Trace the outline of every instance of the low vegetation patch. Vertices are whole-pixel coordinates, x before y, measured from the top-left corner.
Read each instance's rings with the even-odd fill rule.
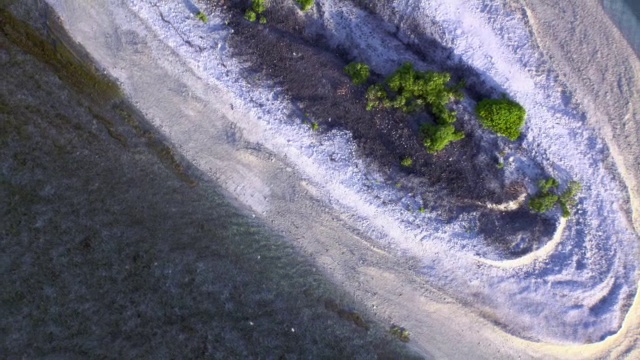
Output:
[[[544,213],[553,209],[556,204],[560,206],[562,211],[562,216],[566,218],[571,215],[571,207],[575,206],[577,201],[576,197],[581,189],[580,183],[573,181],[569,182],[566,190],[560,194],[556,193],[560,182],[553,178],[539,181],[539,194],[529,200],[529,206],[532,211],[536,213]]]
[[[314,5],[314,0],[296,0],[302,11],[305,12],[311,9]]]
[[[558,200],[558,196],[553,194],[545,193],[547,194],[541,194],[531,199],[529,204],[530,208],[533,212],[540,213],[544,213],[551,210],[556,204]]]
[[[463,98],[461,90],[463,83],[453,86],[449,85],[451,78],[450,74],[445,72],[424,72],[416,71],[411,63],[405,63],[398,69],[383,83],[371,85],[366,92],[367,106],[367,111],[379,108],[389,108],[398,109],[404,112],[409,113],[420,111],[429,111],[434,115],[436,124],[426,124],[420,129],[428,152],[435,153],[444,149],[449,143],[463,139],[465,134],[458,132],[452,124],[457,120],[456,113],[448,109],[450,101]],[[360,63],[352,63],[345,68],[345,72],[350,75],[355,84],[364,84],[369,76],[369,67]]]
[[[574,207],[577,202],[577,194],[581,191],[582,187],[580,183],[573,181],[568,184],[567,189],[559,196],[558,203],[561,208],[563,213],[563,217],[569,217],[571,214],[571,208]]]
[[[427,110],[434,114],[439,124],[450,124],[456,121],[455,112],[450,111],[447,107],[451,100],[458,99],[462,99],[462,94],[460,90],[460,86],[450,86],[449,84],[451,77],[449,73],[443,72],[424,72],[416,71],[411,63],[405,63],[388,78],[386,82],[389,89],[396,97],[382,106],[396,108],[408,113]]]
[[[424,144],[428,152],[433,154],[443,150],[449,143],[463,139],[465,137],[464,133],[457,131],[453,125],[449,124],[426,124],[420,129],[424,137]]]
[[[476,109],[476,112],[483,127],[493,131],[499,135],[504,136],[512,140],[516,140],[521,134],[521,130],[525,123],[526,110],[521,105],[514,101],[505,98],[503,99],[486,99],[479,102]]]
[[[267,20],[263,14],[267,8],[265,0],[252,0],[251,8],[247,9],[244,18],[251,22],[254,22],[259,19],[260,24],[266,24]]]
[[[367,104],[367,110],[372,110],[376,108],[383,107],[388,107],[389,101],[387,92],[382,84],[376,84],[369,87],[366,94]]]
[[[206,14],[204,12],[200,11],[196,14],[196,18],[200,20],[201,21],[206,24],[208,22],[208,18]]]
[[[411,167],[413,165],[413,161],[411,157],[406,157],[401,160],[401,166],[406,167]]]
[[[404,328],[396,325],[392,325],[389,330],[390,334],[397,338],[401,341],[406,343],[410,341],[410,335],[409,331]]]
[[[352,81],[355,85],[361,85],[366,83],[370,75],[370,70],[368,65],[361,63],[353,62],[346,66],[344,70],[346,74],[351,77]]]

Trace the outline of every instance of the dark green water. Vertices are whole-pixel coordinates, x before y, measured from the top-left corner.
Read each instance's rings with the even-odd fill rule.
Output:
[[[609,16],[624,36],[634,50],[637,56],[640,57],[640,0],[603,0],[602,3],[605,10]]]
[[[233,208],[218,192],[217,188],[165,145],[161,136],[120,97],[116,88],[76,59],[83,58],[81,50],[66,48],[55,24],[43,25],[38,33],[3,10],[0,14],[0,160],[0,275],[2,279],[0,329],[0,352],[4,358],[100,358],[335,359],[412,358],[404,346],[387,334],[387,325],[378,325],[346,292],[332,285],[283,239]],[[46,20],[47,12],[36,14]]]

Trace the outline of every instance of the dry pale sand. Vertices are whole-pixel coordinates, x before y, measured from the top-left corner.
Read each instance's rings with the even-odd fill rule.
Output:
[[[552,358],[640,358],[638,343],[640,334],[638,298],[619,333],[600,343],[568,346],[533,343],[509,335],[487,320],[428,286],[424,280],[413,275],[407,263],[371,246],[346,223],[314,198],[314,189],[288,167],[285,160],[259,149],[236,148],[226,140],[230,131],[241,133],[245,140],[251,142],[251,129],[260,124],[242,112],[242,106],[222,90],[205,83],[154,34],[146,29],[133,13],[118,1],[105,2],[50,0],[68,31],[95,59],[106,71],[119,81],[126,94],[151,122],[165,133],[185,157],[218,181],[227,193],[278,231],[286,234],[293,243],[314,259],[320,269],[364,304],[383,322],[402,324],[412,332],[411,345],[428,357],[479,359]],[[638,212],[640,152],[636,142],[640,131],[638,111],[632,104],[640,104],[638,86],[639,62],[630,60],[630,50],[621,44],[621,35],[611,32],[609,24],[601,29],[593,26],[595,17],[607,22],[601,9],[581,6],[581,12],[575,11],[577,1],[568,1],[566,7],[574,21],[566,21],[566,14],[557,13],[555,1],[535,1],[530,15],[540,37],[554,40],[541,43],[589,113],[592,123],[599,126],[614,151],[616,161],[624,165],[623,177],[629,183],[636,213],[635,224],[638,228]],[[567,37],[553,37],[552,32]],[[602,67],[602,62],[614,65]]]

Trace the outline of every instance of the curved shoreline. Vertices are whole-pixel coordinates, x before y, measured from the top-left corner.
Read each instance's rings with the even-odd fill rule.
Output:
[[[244,154],[245,160],[244,160],[245,169],[239,168],[235,165],[228,162],[223,163],[222,166],[225,167],[234,168],[245,174],[244,176],[234,176],[225,180],[224,176],[231,176],[230,174],[222,175],[222,183],[229,187],[235,186],[235,190],[232,190],[236,196],[244,197],[245,201],[254,204],[254,210],[261,212],[266,209],[265,204],[259,197],[266,198],[272,194],[270,193],[282,191],[282,189],[278,190],[266,185],[248,182],[246,178],[252,174],[256,174],[256,167],[263,170],[267,169],[262,164],[262,160],[259,155],[257,158],[250,154]],[[178,115],[185,116],[188,118],[194,116],[193,114],[188,116],[185,115],[194,111],[188,107],[174,100],[169,103],[180,108],[181,113],[175,110],[171,111],[167,108],[154,110],[150,110],[153,112],[152,118],[154,116],[162,117],[170,115]],[[209,93],[209,89],[195,77],[190,77],[189,86],[199,86],[200,94],[203,95]],[[201,109],[205,108],[209,110],[213,110],[211,107],[203,106],[204,99],[208,96],[203,96],[198,100],[189,104],[197,109]],[[409,291],[417,297],[411,301],[413,309],[424,308],[423,306],[417,306],[425,300],[423,299],[414,292]],[[421,331],[422,336],[419,338],[426,344],[432,344],[436,346],[433,340],[429,341],[427,338],[434,335],[427,332],[429,331]],[[135,80],[125,77],[126,81],[130,81],[129,85],[129,91],[146,91],[141,87],[136,87],[134,84]],[[371,276],[382,276],[377,270],[365,269],[358,269],[357,271],[361,274],[375,274]],[[352,274],[354,273],[347,270],[353,266],[349,264],[348,259],[342,259],[343,263],[340,265],[347,268],[342,270],[347,272],[343,274]],[[388,308],[384,310],[387,314],[395,312],[399,310],[388,304]],[[482,323],[482,327],[486,326],[486,322],[478,320],[472,320],[476,326]],[[116,60],[106,58],[102,58],[103,61],[113,61],[113,65],[117,64]],[[403,306],[403,301],[396,301],[394,306]],[[239,116],[225,111],[224,116]],[[347,287],[350,283],[343,278],[340,282],[343,282]],[[180,97],[181,101],[190,101],[188,98]],[[216,96],[220,97],[224,97],[224,95],[216,92]],[[111,68],[115,71],[120,71],[117,66]],[[92,19],[97,22],[104,21],[104,19]],[[154,84],[152,83],[144,82],[145,78],[141,78],[144,84]],[[275,168],[271,167],[271,171],[282,169],[280,168]],[[622,327],[626,329],[627,319]],[[152,104],[148,104],[148,109],[153,108]],[[100,9],[107,13],[111,13],[106,9]],[[82,25],[92,27],[87,22]],[[207,115],[204,113],[199,111],[198,115]],[[287,224],[285,223],[280,225],[287,228]],[[286,232],[291,231],[290,227],[284,231]],[[75,24],[73,25],[69,24],[69,26],[83,26]],[[406,315],[398,315],[403,318],[406,318]],[[495,334],[488,337],[496,336],[499,338],[501,337]],[[377,283],[373,288],[375,288],[381,284]],[[474,339],[472,335],[469,344]],[[83,6],[92,7],[92,5],[81,5]],[[385,275],[388,277],[395,277],[392,275]],[[443,340],[442,335],[437,338]],[[168,114],[164,114],[163,111],[168,111]],[[465,327],[461,327],[457,329],[459,330],[463,329]],[[105,53],[101,55],[109,55],[111,54]],[[174,92],[171,96],[177,96]],[[308,243],[302,246],[310,246]],[[167,71],[170,69],[166,68],[163,70]],[[216,164],[213,165],[220,166],[220,163]],[[328,261],[325,265],[332,263]],[[66,9],[71,10],[72,6]],[[141,66],[144,64],[140,64],[136,66]],[[329,260],[320,260],[324,262]],[[413,320],[414,323],[419,320]],[[211,105],[210,101],[207,105]],[[228,153],[225,155],[229,155],[232,153]],[[433,331],[437,331],[435,327]],[[453,337],[448,339],[450,340],[454,338]],[[140,96],[138,93],[136,96]],[[290,186],[293,183],[289,183]],[[434,308],[438,308],[436,305]],[[451,335],[454,333],[448,333]],[[200,165],[205,165],[201,163]],[[405,291],[406,289],[401,290]]]

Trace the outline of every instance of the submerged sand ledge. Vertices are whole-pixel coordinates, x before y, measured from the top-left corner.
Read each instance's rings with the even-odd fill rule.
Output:
[[[275,228],[288,234],[341,284],[350,289],[366,303],[375,304],[379,316],[403,324],[413,330],[415,345],[439,357],[462,356],[461,348],[469,351],[468,356],[492,358],[497,352],[509,357],[518,355],[584,357],[600,356],[616,348],[623,354],[633,347],[638,335],[637,322],[637,300],[621,331],[604,342],[585,346],[550,346],[526,342],[507,335],[486,321],[429,288],[391,257],[371,247],[357,236],[347,234],[351,232],[313,199],[313,187],[287,170],[288,166],[272,154],[258,149],[241,149],[225,144],[224,138],[235,123],[251,121],[246,114],[231,109],[225,104],[238,104],[224,91],[203,83],[171,50],[159,51],[161,45],[152,49],[148,45],[159,42],[152,33],[127,33],[125,38],[113,42],[119,34],[115,31],[125,19],[138,21],[126,8],[112,5],[62,3],[57,4],[57,10],[73,36],[119,81],[134,103],[154,122],[164,125],[171,118],[185,120],[181,127],[164,129],[177,146],[202,169],[210,169],[218,181],[235,197],[258,213],[266,211],[265,220],[273,222]],[[215,119],[217,125],[204,134],[193,131],[199,120]],[[343,256],[345,252],[359,254],[365,265],[356,265],[352,256]],[[135,50],[122,47],[114,51],[121,44],[135,45]],[[221,139],[213,150],[210,139]],[[174,79],[172,86],[165,88],[166,79]],[[197,156],[203,152],[210,154],[207,159]],[[452,342],[459,345],[454,351],[450,347]],[[360,282],[354,287],[354,278]]]

